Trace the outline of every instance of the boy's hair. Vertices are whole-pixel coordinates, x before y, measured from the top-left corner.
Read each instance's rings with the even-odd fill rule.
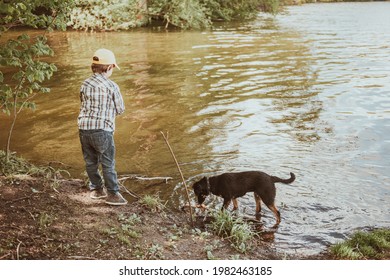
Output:
[[[97,64],[92,63],[91,66],[92,72],[95,73],[102,74],[100,73],[105,73],[107,72],[109,67],[113,65],[109,65]]]

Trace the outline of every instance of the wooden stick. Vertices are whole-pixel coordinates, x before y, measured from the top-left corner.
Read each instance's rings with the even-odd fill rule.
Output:
[[[85,256],[68,256],[69,259],[84,260],[82,259],[91,260],[97,260],[96,258]]]
[[[16,249],[17,256],[17,260],[21,259],[20,258],[20,252],[19,254],[20,250],[20,246],[23,242],[18,240],[19,242],[19,244],[17,246],[17,251]]]
[[[142,198],[137,194],[133,192],[128,190],[124,185],[119,182],[119,186],[128,194],[137,199],[138,199]]]
[[[8,253],[2,256],[0,256],[0,260],[4,259],[10,255],[12,254],[10,253]]]
[[[140,180],[141,181],[145,181],[160,180],[165,181],[166,184],[168,181],[174,179],[171,177],[148,177],[136,175],[123,175],[117,180],[124,181],[130,179]]]
[[[35,194],[31,194],[33,195],[26,196],[19,198],[9,201],[5,202],[5,205],[15,203],[13,202],[17,202],[19,201],[28,199],[33,198],[31,197]]]
[[[191,201],[189,195],[188,189],[182,172],[180,168],[179,164],[173,151],[170,145],[166,136],[165,135],[162,131],[160,131],[168,147],[179,172],[181,176],[182,181],[185,188],[187,198],[188,202],[188,205],[191,205]],[[190,207],[190,218],[192,226],[193,228],[194,226],[192,207]]]

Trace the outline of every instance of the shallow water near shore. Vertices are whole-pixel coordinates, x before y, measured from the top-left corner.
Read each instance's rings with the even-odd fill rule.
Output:
[[[168,133],[170,142],[189,185],[201,177],[226,172],[249,170],[259,170],[285,178],[293,171],[298,179],[291,185],[278,184],[276,202],[282,216],[282,222],[274,235],[273,245],[279,250],[289,253],[314,254],[324,250],[328,245],[342,240],[354,230],[371,227],[390,227],[390,62],[390,2],[379,3],[346,3],[306,5],[287,8],[287,12],[275,17],[263,15],[253,22],[217,26],[213,31],[166,32],[162,30],[142,29],[130,32],[100,33],[52,32],[48,36],[56,55],[53,59],[59,69],[50,83],[52,92],[37,99],[37,110],[33,112],[25,111],[18,121],[11,148],[31,161],[42,163],[61,161],[77,177],[82,177],[83,165],[76,122],[79,106],[79,90],[81,82],[90,75],[89,65],[91,53],[98,47],[111,48],[116,54],[121,70],[114,72],[112,78],[120,86],[126,105],[126,114],[117,118],[115,137],[117,149],[117,169],[119,174],[138,174],[148,176],[173,176],[171,183],[148,186],[132,180],[127,186],[140,195],[157,193],[173,207],[179,207],[184,201],[185,196],[176,167],[159,131]],[[254,215],[255,207],[252,194],[239,199],[240,210],[247,215]],[[267,229],[274,224],[272,212],[264,207],[262,220]],[[1,115],[0,144],[4,147],[7,120]],[[211,204],[220,207],[221,199]]]

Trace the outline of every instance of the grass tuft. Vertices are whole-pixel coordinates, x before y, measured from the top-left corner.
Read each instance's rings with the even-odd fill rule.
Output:
[[[153,212],[158,212],[162,211],[165,207],[158,195],[146,195],[139,200],[140,204],[147,208],[148,209]]]
[[[36,177],[40,177],[44,178],[45,183],[55,189],[60,186],[60,179],[65,176],[63,175],[70,176],[69,172],[65,170],[59,169],[54,168],[50,166],[46,166],[40,167],[30,163],[24,159],[11,154],[7,162],[6,153],[2,150],[0,150],[0,175],[7,176],[14,176],[27,175]]]
[[[351,238],[343,242],[337,244],[331,247],[331,252],[335,258],[342,259],[360,260],[365,259],[386,259],[390,258],[390,229],[379,229],[369,232],[365,232],[359,231],[352,235]]]
[[[33,172],[36,167],[33,165],[29,163],[24,159],[20,157],[18,157],[13,154],[11,154],[8,161],[7,160],[5,151],[1,150],[0,151],[0,175],[9,176],[11,175],[30,174]]]
[[[252,228],[250,224],[246,223],[243,219],[239,217],[234,217],[230,212],[223,210],[225,211],[216,211],[212,214],[214,219],[210,226],[212,231],[219,236],[229,239],[235,249],[242,253],[246,252],[250,249],[249,246],[251,240],[255,237],[256,233]]]

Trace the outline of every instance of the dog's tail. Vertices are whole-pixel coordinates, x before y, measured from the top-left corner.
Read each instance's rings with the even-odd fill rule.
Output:
[[[281,183],[288,184],[292,183],[295,179],[296,178],[294,173],[290,172],[290,178],[288,179],[282,179],[278,177],[274,176],[271,176],[273,182],[275,183],[279,182]]]

